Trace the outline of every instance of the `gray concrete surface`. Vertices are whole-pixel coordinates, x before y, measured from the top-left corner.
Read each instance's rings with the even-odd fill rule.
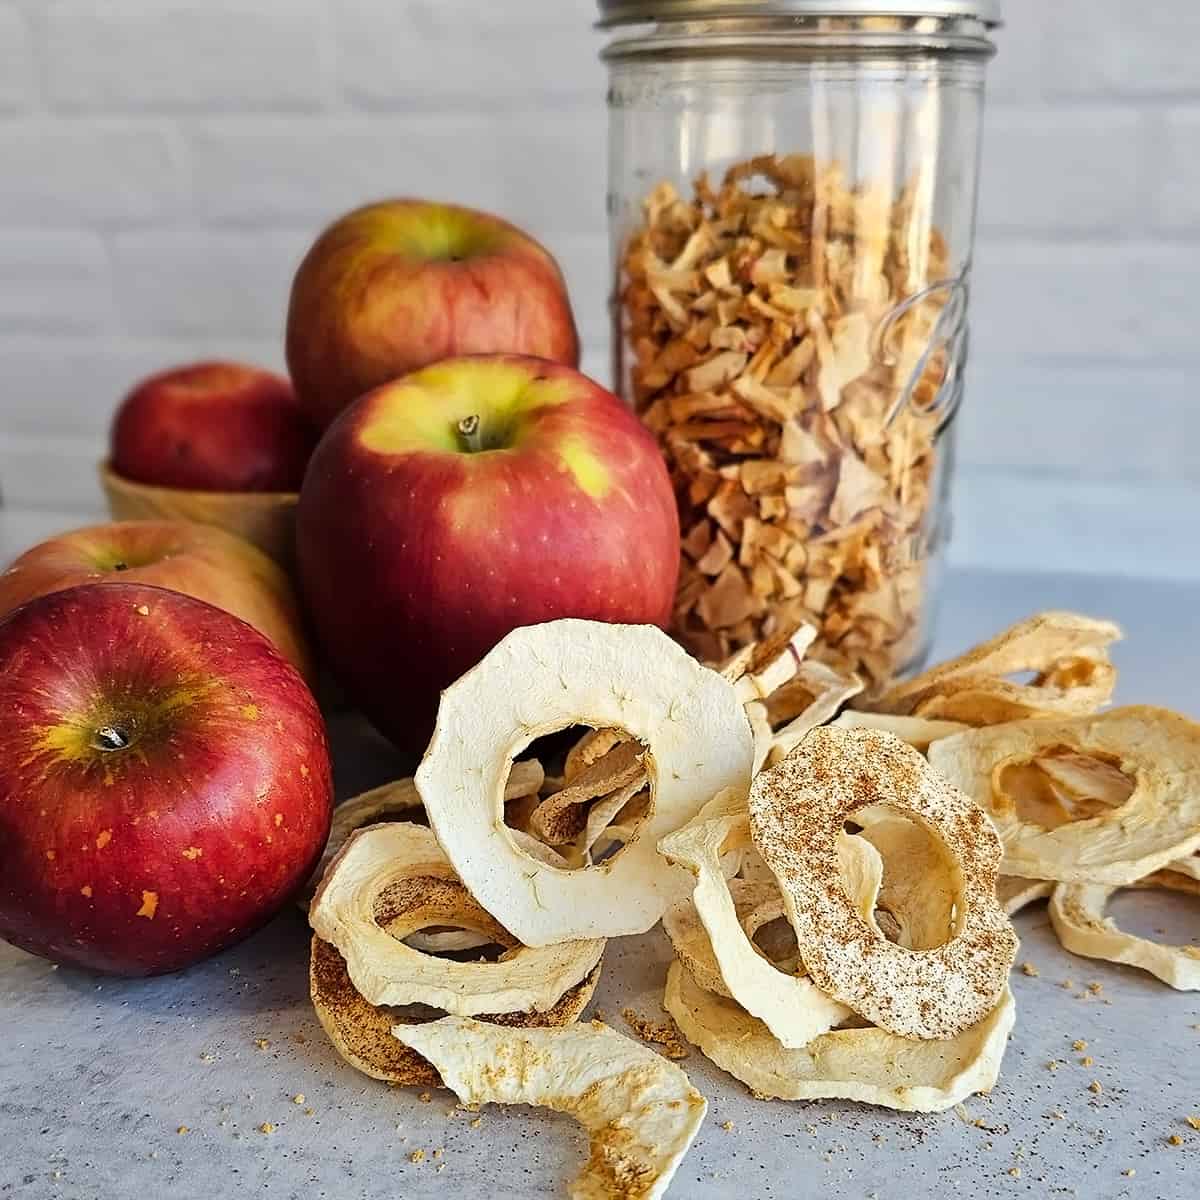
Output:
[[[124,982],[87,976],[0,946],[0,1196],[7,1200],[212,1200],[253,1195],[285,1200],[406,1200],[453,1195],[460,1200],[561,1196],[585,1156],[585,1140],[572,1121],[536,1110],[485,1108],[478,1129],[444,1091],[424,1103],[416,1091],[377,1085],[343,1064],[325,1040],[306,998],[306,926],[290,911],[249,942],[188,972],[154,981]],[[710,1101],[710,1114],[669,1195],[680,1200],[724,1198],[1061,1197],[1181,1200],[1197,1196],[1200,1136],[1183,1118],[1200,1112],[1200,995],[1177,993],[1138,971],[1072,957],[1058,947],[1041,906],[1018,918],[1025,960],[1040,973],[1013,975],[1019,1015],[999,1086],[958,1113],[911,1117],[843,1103],[761,1103],[694,1052],[684,1066]],[[1118,650],[1121,702],[1158,702],[1200,717],[1195,638],[1200,587],[1078,577],[973,574],[949,578],[936,652],[944,655],[1038,607],[1075,607],[1121,620],[1129,638]],[[657,1016],[666,942],[657,932],[611,945],[596,1003],[620,1029],[622,1007]],[[1133,892],[1116,901],[1115,915],[1138,932],[1184,941],[1200,938],[1200,906]],[[336,722],[342,794],[399,773],[405,764],[348,718]],[[417,1148],[427,1155],[419,1166],[407,1158]]]

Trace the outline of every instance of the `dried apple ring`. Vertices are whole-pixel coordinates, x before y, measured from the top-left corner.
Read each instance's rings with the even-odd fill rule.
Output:
[[[748,817],[742,811],[713,816],[711,804],[696,820],[662,840],[659,848],[664,857],[694,873],[695,883],[691,901],[707,935],[711,957],[728,995],[763,1022],[784,1046],[799,1047],[843,1021],[851,1011],[821,991],[811,979],[781,972],[758,950],[743,929],[735,902],[721,865],[721,855],[749,839]],[[692,959],[700,966],[701,978],[712,979],[711,963],[699,947],[692,947]]]
[[[1050,881],[1001,875],[997,881],[997,897],[1007,914],[1012,917],[1032,903],[1050,897],[1056,885]]]
[[[386,820],[407,820],[421,823],[425,821],[422,802],[412,779],[407,777],[376,787],[343,801],[335,807],[326,847],[310,881],[310,888],[316,888],[329,863],[354,830]],[[515,763],[506,785],[506,801],[536,795],[544,779],[543,767],[535,758]],[[302,908],[307,908],[311,893],[307,891],[298,902]]]
[[[551,1009],[568,989],[587,976],[599,961],[605,944],[601,939],[577,940],[542,949],[527,948],[475,901],[451,870],[432,832],[421,826],[399,823],[373,826],[354,832],[330,867],[315,895],[309,921],[318,936],[334,945],[343,956],[354,987],[370,1004],[393,1006],[422,1003],[459,1015]],[[432,957],[404,944],[401,938],[432,925],[451,925],[473,930],[511,948],[496,962],[462,962]]]
[[[1124,932],[1105,913],[1110,897],[1121,888],[1111,885],[1089,884],[1060,884],[1054,889],[1049,906],[1050,918],[1060,942],[1070,952],[1081,956],[1134,966],[1148,972],[1177,990],[1200,991],[1200,947],[1192,945],[1167,945]],[[1127,886],[1140,889],[1160,888],[1200,896],[1200,881],[1174,871],[1163,869]]]
[[[1006,986],[996,1006],[980,1022],[945,1041],[913,1041],[876,1028],[834,1030],[821,1035],[802,1048],[783,1048],[764,1025],[732,1001],[702,990],[676,961],[669,968],[663,1004],[686,1039],[698,1047],[713,1063],[745,1084],[758,1096],[791,1100],[846,1099],[908,1112],[939,1112],[994,1086],[1015,1016],[1015,1004]]]
[[[1000,840],[985,813],[936,774],[916,749],[881,731],[824,727],[813,730],[788,758],[753,781],[749,799],[751,830],[755,845],[779,882],[802,960],[819,988],[886,1031],[908,1038],[947,1039],[983,1020],[1001,998],[1017,948],[1017,938],[994,893],[1002,850]],[[838,836],[858,811],[878,804],[905,813],[941,842],[956,864],[958,891],[954,935],[937,948],[916,951],[891,943],[864,917],[841,879]]]
[[[1200,725],[1166,709],[1134,705],[1086,718],[1026,721],[975,730],[935,742],[930,749],[930,763],[992,816],[1004,843],[1003,874],[1065,882],[1129,884],[1200,847]],[[1006,773],[1061,751],[1113,761],[1134,783],[1128,795],[1105,782],[1084,817],[1047,826],[1048,817],[1031,820],[1021,814],[1018,801],[1005,790]],[[1066,776],[1059,767],[1056,778],[1082,779],[1078,768]]]
[[[668,904],[686,891],[688,875],[664,869],[655,852],[658,839],[689,821],[709,797],[726,787],[748,787],[752,760],[752,734],[731,683],[697,662],[658,629],[569,619],[514,630],[475,667],[444,692],[432,740],[415,778],[438,841],[471,893],[527,946],[545,946],[569,940],[643,933],[657,923]],[[503,822],[502,791],[513,757],[536,738],[578,724],[625,730],[644,745],[651,787],[649,812],[622,851],[596,865],[568,872],[541,863],[518,846]]]
[[[437,1016],[418,1017],[401,1008],[370,1005],[353,986],[342,957],[335,947],[314,935],[310,963],[310,995],[320,1023],[341,1057],[366,1075],[400,1085],[441,1086],[441,1077],[427,1060],[392,1036],[392,1029],[401,1024],[414,1024],[437,1020]],[[566,991],[553,1008],[543,1012],[524,1012],[480,1015],[479,1019],[494,1024],[528,1026],[560,1026],[577,1020],[592,997],[601,969],[599,963],[583,980]]]
[[[984,725],[1039,716],[1083,715],[1093,712],[1110,699],[1116,675],[1108,659],[1108,646],[1123,636],[1119,625],[1069,612],[1048,611],[1031,616],[954,659],[942,663],[913,678],[893,685],[869,706],[884,713],[921,715]],[[1019,684],[1004,677],[1027,670],[1037,672],[1030,684]]]

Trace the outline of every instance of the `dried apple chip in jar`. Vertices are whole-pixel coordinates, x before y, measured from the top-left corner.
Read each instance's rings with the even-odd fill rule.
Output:
[[[687,873],[664,868],[655,848],[659,839],[689,821],[709,798],[729,786],[745,792],[750,777],[752,746],[750,727],[731,683],[699,663],[658,629],[569,619],[519,629],[508,635],[475,667],[443,693],[434,735],[415,778],[435,834],[466,887],[526,946],[547,946],[569,940],[646,932],[688,887]],[[573,871],[549,866],[519,846],[503,822],[502,792],[511,762],[534,739],[576,724],[621,729],[646,747],[644,762],[650,783],[649,809],[630,840],[605,861]]]
[[[1050,899],[1049,912],[1055,932],[1065,949],[1081,956],[1134,966],[1148,972],[1177,990],[1200,991],[1200,946],[1193,944],[1168,945],[1124,931],[1105,913],[1110,900],[1120,888],[1113,884],[1057,884]],[[1200,882],[1190,876],[1169,870],[1159,870],[1128,886],[1140,889],[1163,889],[1200,897]]]
[[[1006,986],[994,1008],[975,1024],[946,1040],[924,1041],[900,1037],[878,1028],[831,1030],[800,1048],[786,1049],[770,1033],[766,1026],[731,1000],[703,990],[677,962],[669,968],[663,1004],[685,1038],[701,1050],[716,1065],[748,1086],[757,1096],[793,1100],[846,1099],[907,1112],[940,1112],[994,1086],[1016,1014],[1012,996]]]
[[[429,828],[397,823],[367,827],[352,834],[321,882],[310,910],[310,922],[317,935],[341,952],[355,988],[370,1004],[392,1006],[421,1003],[460,1015],[551,1009],[566,991],[587,976],[599,961],[605,944],[601,939],[575,940],[544,948],[527,948],[481,906],[456,877]],[[465,928],[507,948],[496,962],[460,962],[427,954],[405,944],[402,938],[431,926]]]
[[[812,731],[786,759],[754,779],[749,800],[752,841],[779,882],[802,960],[819,988],[881,1028],[904,1038],[939,1040],[953,1037],[985,1018],[1000,1000],[1016,952],[1017,938],[994,894],[1002,847],[988,816],[967,797],[934,772],[918,751],[888,734],[873,730],[824,727]],[[838,842],[847,821],[878,805],[907,816],[940,842],[955,865],[955,922],[951,937],[931,949],[910,950],[891,942],[859,912],[841,877]]]
[[[449,1017],[429,1024],[396,1027],[393,1036],[431,1062],[464,1106],[491,1103],[532,1105],[566,1113],[580,1123],[590,1138],[590,1156],[581,1175],[568,1186],[568,1194],[578,1200],[624,1197],[655,1200],[662,1197],[702,1123],[708,1104],[677,1065],[597,1021],[550,1029],[505,1029],[470,1019]]]
[[[1088,717],[1023,721],[974,730],[935,742],[930,749],[930,763],[990,814],[1004,842],[1003,873],[1027,878],[1127,885],[1200,847],[1200,726],[1180,714],[1149,706],[1131,706]]]

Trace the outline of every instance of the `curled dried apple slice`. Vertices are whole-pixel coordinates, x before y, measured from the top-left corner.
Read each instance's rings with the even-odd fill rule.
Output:
[[[798,623],[763,641],[749,644],[734,655],[721,669],[722,674],[734,683],[740,699],[745,703],[766,699],[793,678],[817,636],[816,628],[806,623]]]
[[[1153,975],[1177,990],[1200,991],[1200,947],[1193,945],[1166,945],[1122,931],[1104,912],[1118,886],[1097,884],[1059,884],[1054,888],[1049,905],[1050,918],[1060,942],[1069,952],[1086,957],[1135,966]],[[1164,889],[1200,896],[1200,881],[1174,871],[1160,870],[1128,886],[1141,889]]]
[[[690,820],[709,797],[725,787],[748,787],[752,757],[751,731],[732,686],[718,674],[702,666],[658,629],[567,619],[513,631],[476,666],[443,693],[435,733],[415,778],[432,826],[446,854],[471,893],[527,946],[544,946],[571,939],[643,933],[659,921],[666,906],[687,889],[687,874],[664,869],[655,852],[658,839]],[[539,736],[582,723],[597,728],[620,728],[645,745],[651,795],[648,813],[622,850],[597,865],[569,872],[548,866],[520,848],[503,822],[502,790],[513,756]]]
[[[1200,851],[1185,857],[1171,861],[1166,868],[1175,873],[1187,876],[1193,879],[1200,880]]]
[[[842,728],[870,728],[890,733],[925,753],[933,741],[957,733],[966,731],[970,726],[962,722],[882,713],[864,712],[849,710],[839,714],[830,724]]]
[[[554,1006],[565,991],[583,979],[600,962],[604,940],[576,940],[541,949],[526,947],[479,905],[453,873],[431,831],[421,826],[398,823],[372,826],[353,833],[322,879],[310,911],[310,923],[318,936],[334,945],[345,959],[352,984],[370,1004],[391,1006],[420,1003],[462,1015],[530,1010],[545,1012]],[[509,949],[496,962],[459,962],[427,955],[399,940],[432,925],[451,925],[480,933]]]
[[[1067,612],[1049,611],[1027,618],[986,642],[907,681],[893,685],[868,706],[880,712],[957,720],[973,725],[987,725],[1039,716],[1082,715],[1094,712],[1110,699],[1116,676],[1108,657],[1108,646],[1123,635],[1117,624]],[[1023,685],[1005,677],[1029,670],[1036,674],[1031,682]]]
[[[391,820],[425,821],[422,801],[411,778],[403,778],[379,786],[345,800],[336,806],[332,818],[330,834],[320,861],[312,876],[311,885],[314,889],[333,858],[353,831],[368,825]],[[535,759],[515,763],[506,784],[505,799],[510,801],[536,795],[544,779],[543,766]],[[299,902],[303,908],[307,908],[311,893],[306,893]]]
[[[681,1069],[654,1051],[597,1022],[552,1029],[506,1029],[463,1018],[449,1017],[429,1024],[395,1027],[394,1036],[432,1063],[462,1104],[528,1104],[569,1114],[584,1127],[590,1138],[590,1156],[582,1174],[568,1186],[568,1194],[578,1200],[624,1197],[651,1200],[661,1198],[700,1127],[708,1105]]]
[[[721,856],[749,840],[749,820],[745,812],[727,812],[716,816],[710,804],[696,820],[660,841],[659,850],[667,860],[686,868],[696,877],[691,901],[708,937],[709,956],[694,942],[688,948],[691,960],[699,966],[701,978],[713,979],[712,964],[724,985],[721,989],[764,1023],[784,1046],[800,1047],[850,1016],[850,1010],[821,991],[811,979],[782,972],[758,951],[742,926],[734,897],[722,869]]]
[[[902,1038],[877,1028],[833,1030],[819,1036],[802,1048],[785,1049],[763,1024],[732,1001],[702,990],[676,962],[669,968],[663,1004],[683,1034],[715,1064],[745,1084],[758,1096],[791,1100],[846,1099],[908,1112],[941,1112],[994,1085],[1015,1016],[1015,1004],[1006,986],[994,1008],[979,1022],[946,1041],[919,1041]]]
[[[441,1078],[429,1062],[392,1036],[392,1029],[399,1024],[414,1024],[438,1019],[438,1015],[419,1015],[403,1008],[372,1005],[361,996],[350,979],[344,959],[334,946],[313,936],[310,963],[310,995],[319,1020],[338,1053],[355,1068],[371,1077],[401,1085],[440,1086]],[[501,1025],[557,1026],[575,1022],[592,997],[601,970],[599,963],[586,977],[563,994],[555,1005],[544,1012],[523,1012],[481,1015],[479,1019]]]
[[[1000,1000],[1016,952],[1017,938],[994,894],[1002,847],[990,820],[972,801],[936,774],[916,749],[879,730],[824,728],[813,730],[786,760],[755,778],[749,797],[751,832],[756,847],[779,882],[803,962],[817,987],[880,1027],[903,1038],[950,1039],[983,1019]],[[911,950],[892,943],[862,915],[844,883],[839,863],[839,835],[855,814],[878,804],[910,817],[943,846],[956,865],[955,925],[951,938],[933,949]]]
[[[1049,881],[1001,875],[997,881],[997,897],[1007,914],[1011,917],[1038,900],[1048,898],[1055,888],[1055,884]]]
[[[1179,714],[1147,706],[1132,706],[1089,717],[1033,720],[974,730],[935,742],[930,749],[930,763],[992,816],[1004,842],[1003,873],[1027,878],[1127,885],[1200,847],[1200,726]],[[1093,780],[1093,794],[1083,796],[1073,789]],[[1040,764],[1057,757],[1051,776]],[[1033,786],[1044,776],[1050,791]],[[1127,780],[1119,787],[1113,768]],[[1087,758],[1097,760],[1093,768],[1082,765]]]
[[[772,764],[781,760],[813,729],[831,720],[844,703],[862,691],[864,686],[857,676],[843,674],[816,660],[801,663],[795,677],[768,701],[768,716],[774,726],[782,713],[797,710],[781,727],[775,729],[767,762]]]
[[[531,814],[530,831],[552,846],[562,845],[574,839],[586,828],[590,805],[634,785],[634,792],[647,785],[647,775],[643,760],[645,749],[637,740],[625,739],[580,769],[567,786],[544,799]]]

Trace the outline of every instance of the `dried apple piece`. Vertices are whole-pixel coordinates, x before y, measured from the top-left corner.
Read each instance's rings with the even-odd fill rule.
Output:
[[[505,927],[480,906],[454,874],[431,831],[420,826],[398,823],[373,826],[353,833],[320,884],[310,911],[310,923],[318,936],[334,945],[345,959],[354,988],[371,1004],[392,1006],[419,1003],[462,1015],[528,1010],[547,1011],[597,965],[604,948],[603,939],[576,940],[541,949],[523,946]],[[400,939],[432,925],[451,925],[483,934],[509,948],[497,962],[458,962],[421,953]]]
[[[677,962],[670,965],[663,1004],[685,1037],[718,1066],[742,1082],[758,1096],[793,1100],[846,1099],[908,1112],[939,1112],[953,1107],[975,1093],[988,1091],[998,1079],[1001,1061],[1016,1016],[1011,992],[1005,986],[995,1007],[974,1025],[945,1041],[922,1041],[902,1038],[878,1028],[833,1030],[819,1036],[802,1048],[785,1049],[762,1023],[732,1001],[702,990]]]
[[[932,742],[952,734],[966,731],[970,726],[961,722],[891,714],[848,710],[841,712],[830,724],[840,728],[866,728],[879,730],[890,733],[925,753]]]
[[[863,690],[862,682],[855,676],[847,676],[818,661],[811,661],[800,664],[795,679],[783,691],[793,703],[798,694],[807,695],[808,701],[797,715],[775,730],[768,762],[772,764],[782,760],[813,729],[831,720],[845,702]]]
[[[1054,888],[1049,905],[1050,918],[1060,942],[1070,952],[1081,956],[1134,966],[1148,972],[1177,990],[1200,991],[1200,945],[1166,945],[1122,931],[1105,913],[1109,900],[1121,887],[1107,884],[1059,884]],[[1127,886],[1142,889],[1165,889],[1200,896],[1200,880],[1169,870],[1159,870]]]
[[[622,740],[578,771],[567,786],[543,800],[531,814],[530,831],[552,846],[562,845],[577,837],[586,828],[589,805],[594,801],[609,796],[635,784],[637,790],[646,785],[647,773],[642,760],[646,749],[634,740]]]
[[[997,897],[1007,914],[1012,917],[1029,905],[1050,896],[1056,885],[1049,881],[1001,875],[997,881]]]
[[[689,869],[696,878],[691,900],[707,934],[711,953],[728,994],[751,1013],[760,1018],[783,1045],[798,1047],[850,1016],[850,1010],[821,991],[809,978],[782,973],[759,952],[741,926],[736,904],[721,866],[721,855],[749,840],[749,819],[744,812],[711,817],[706,809],[696,820],[660,841],[659,851],[668,861]],[[707,960],[698,951],[693,956],[702,966],[701,974],[711,978]]]
[[[916,749],[881,731],[824,727],[812,731],[789,757],[754,780],[748,798],[753,843],[779,881],[801,956],[814,982],[825,992],[885,1030],[906,1038],[947,1039],[982,1020],[1000,999],[1016,952],[1017,938],[994,893],[1003,847],[989,819],[973,802],[934,772]],[[942,844],[956,864],[956,921],[952,937],[935,948],[913,951],[891,943],[864,918],[844,886],[839,865],[838,840],[847,820],[877,804],[909,816]]]
[[[568,1186],[568,1194],[578,1200],[625,1197],[653,1200],[662,1197],[702,1123],[708,1105],[680,1068],[649,1048],[619,1034],[599,1022],[553,1029],[504,1029],[468,1019],[449,1017],[429,1024],[395,1027],[394,1036],[430,1061],[463,1104],[528,1104],[569,1114],[583,1126],[590,1138],[590,1156],[582,1174]]]
[[[313,874],[310,885],[313,890],[325,873],[330,862],[354,830],[383,821],[402,820],[424,823],[425,819],[422,801],[411,778],[402,778],[363,792],[338,804],[334,810],[329,838],[321,859]],[[536,795],[544,779],[543,767],[535,758],[515,763],[505,789],[505,801],[513,801]],[[308,890],[299,901],[301,907],[307,909],[311,894]]]
[[[1048,611],[1029,617],[991,639],[904,682],[891,686],[868,706],[880,712],[954,720],[978,726],[1043,716],[1086,715],[1094,712],[1110,700],[1116,675],[1108,658],[1108,647],[1123,636],[1119,625],[1069,612]],[[1037,673],[1029,684],[1015,683],[1006,676],[1028,671]]]
[[[391,1035],[395,1025],[437,1020],[437,1016],[416,1015],[404,1008],[371,1005],[358,993],[350,979],[344,959],[334,946],[313,936],[310,965],[310,996],[321,1024],[339,1054],[355,1068],[371,1077],[400,1085],[441,1086],[441,1078],[429,1062]],[[601,970],[599,963],[582,981],[567,990],[555,1005],[544,1012],[524,1012],[481,1015],[478,1019],[501,1025],[558,1026],[576,1022],[593,995]]]
[[[1181,715],[1149,706],[1131,706],[1088,717],[1024,721],[975,730],[934,742],[929,754],[931,764],[991,815],[1004,841],[1004,874],[1065,882],[1130,884],[1200,846],[1200,726]],[[1081,797],[1075,793],[1031,794],[1027,771],[1031,766],[1053,786],[1058,786],[1039,764],[1049,757],[1060,760],[1051,769],[1061,781],[1065,762],[1072,781],[1081,788],[1088,777],[1097,782],[1096,795]],[[1134,781],[1129,793],[1114,776],[1112,767]],[[1094,768],[1079,767],[1080,758],[1097,760]],[[1013,771],[1020,788],[1013,792]]]
[[[663,869],[655,848],[660,838],[689,821],[709,798],[725,787],[747,788],[752,760],[751,731],[731,683],[700,664],[656,628],[563,620],[513,631],[475,667],[443,693],[435,733],[415,778],[432,826],[451,863],[473,895],[527,946],[545,946],[574,939],[646,932],[688,885],[687,874]],[[594,866],[568,872],[548,866],[521,849],[503,823],[502,790],[512,758],[537,737],[581,723],[597,728],[620,727],[647,747],[645,761],[650,781],[650,807],[637,832],[619,853]]]

